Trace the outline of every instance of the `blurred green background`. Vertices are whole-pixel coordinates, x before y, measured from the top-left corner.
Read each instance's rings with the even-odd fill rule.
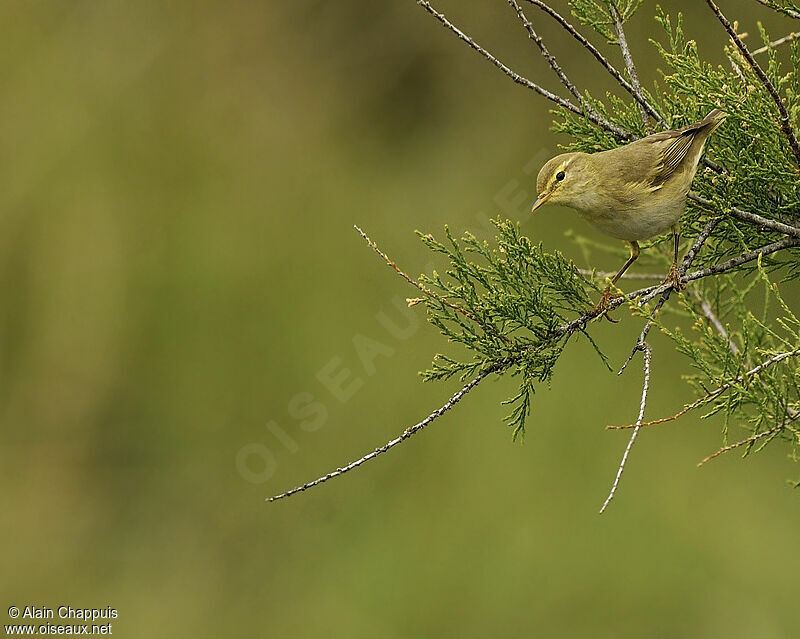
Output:
[[[414,275],[434,264],[412,230],[485,233],[480,220],[499,214],[521,220],[526,235],[580,258],[565,230],[601,239],[572,213],[554,207],[529,217],[538,166],[565,141],[549,133],[549,104],[508,80],[444,30],[411,0],[392,2],[12,2],[0,6],[0,245],[2,408],[2,616],[9,605],[115,607],[114,635],[180,637],[783,637],[800,636],[797,600],[799,501],[783,481],[797,473],[780,446],[741,462],[735,453],[697,470],[695,463],[720,445],[719,423],[690,418],[642,433],[612,507],[598,516],[628,436],[602,427],[634,420],[642,387],[639,361],[622,378],[608,372],[585,343],[575,342],[561,361],[551,388],[537,394],[526,441],[512,444],[499,402],[514,392],[514,380],[489,381],[423,434],[356,472],[285,502],[267,505],[263,498],[328,471],[383,443],[440,404],[458,385],[422,385],[416,374],[444,344],[422,315],[394,305],[413,292],[372,254],[351,227],[357,223]],[[504,1],[463,4],[451,0],[438,5],[496,53],[552,90],[560,89]],[[690,398],[684,360],[657,337],[649,417],[668,415]],[[530,17],[574,81],[598,94],[613,87],[588,57],[531,6]],[[722,31],[702,3],[670,1],[664,9],[683,8],[702,55],[721,63]],[[654,4],[648,1],[628,28],[644,82],[656,79]],[[752,33],[759,17],[779,37],[797,25],[751,3],[727,1],[722,7]],[[616,365],[627,354],[640,323],[627,318],[618,325],[597,325],[596,337]],[[615,268],[618,258],[599,254],[597,268]]]

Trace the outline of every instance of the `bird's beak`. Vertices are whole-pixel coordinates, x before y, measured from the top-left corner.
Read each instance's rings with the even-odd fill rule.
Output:
[[[535,211],[547,201],[552,195],[554,191],[550,191],[539,196],[535,202],[532,207],[531,212]]]

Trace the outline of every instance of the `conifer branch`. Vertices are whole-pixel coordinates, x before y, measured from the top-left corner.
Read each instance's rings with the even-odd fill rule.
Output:
[[[639,432],[639,426],[642,422],[646,406],[647,399],[650,381],[652,353],[651,347],[644,341],[641,346],[644,357],[644,362],[643,385],[637,424],[629,440],[620,463],[610,491],[599,512],[601,514],[605,511],[611,501],[614,497],[631,450]]]
[[[694,271],[683,276],[681,280],[683,284],[731,271],[745,264],[756,260],[760,257],[772,254],[783,250],[800,246],[800,239],[790,237],[760,247],[754,250],[746,252],[720,263]],[[671,282],[658,285],[640,288],[623,296],[610,299],[608,303],[608,310],[613,310],[631,300],[638,300],[637,304],[641,306],[658,296],[673,289]],[[586,327],[591,320],[597,317],[596,313],[590,312],[561,325],[551,334],[553,338],[573,333]],[[639,350],[637,346],[632,354]]]
[[[785,7],[779,7],[774,4],[769,0],[755,0],[760,4],[788,16],[796,19],[800,19],[800,13],[792,9]]]
[[[790,237],[760,247],[754,250],[746,252],[723,262],[691,272],[683,276],[681,280],[684,284],[701,279],[731,271],[745,264],[756,260],[760,257],[773,254],[780,251],[800,246],[800,239]],[[609,309],[612,310],[629,300],[638,298],[638,305],[642,305],[656,297],[673,288],[671,283],[665,283],[658,285],[639,289],[620,298],[615,298],[609,301]],[[564,326],[569,326],[584,319],[582,317]],[[590,314],[583,317],[593,318]]]
[[[428,297],[433,299],[470,319],[484,330],[492,333],[499,337],[505,341],[510,343],[510,338],[500,334],[495,327],[480,320],[470,312],[438,295],[436,293],[412,278],[406,273],[386,254],[380,249],[374,241],[370,239],[360,227],[354,224],[354,227],[371,248],[394,270],[404,279]],[[408,305],[412,305],[411,300]]]
[[[736,32],[732,25],[717,6],[713,0],[706,0],[707,4],[729,35],[736,46],[747,61],[756,75],[771,97],[778,109],[780,117],[780,127],[788,141],[798,167],[800,167],[800,146],[791,125],[790,119],[783,100],[776,89],[745,44]]]
[[[293,495],[326,482],[348,472],[388,451],[392,448],[406,440],[443,415],[452,408],[467,394],[489,375],[494,372],[498,372],[503,368],[502,364],[497,364],[481,371],[469,382],[459,390],[446,402],[419,422],[405,429],[402,434],[378,448],[345,466],[336,469],[310,482],[303,484],[285,492],[267,498],[266,502],[273,502]]]
[[[479,371],[474,378],[453,395],[449,400],[418,423],[409,427],[400,435],[383,446],[350,463],[314,480],[266,499],[270,502],[282,499],[316,486],[341,475],[384,453],[404,441],[451,409],[467,394],[491,373],[499,373],[520,362],[527,353],[523,350],[490,364]],[[757,258],[786,248],[800,245],[800,239],[787,238],[783,240],[740,255],[725,262],[690,273],[683,278],[686,282],[729,271]],[[588,312],[577,318],[558,327],[546,338],[553,342],[564,336],[583,330],[590,321],[597,316],[592,312]],[[609,308],[616,308],[629,298],[639,298],[640,304],[671,289],[671,284],[663,284],[658,286],[646,287],[633,292],[626,298],[615,298],[610,301]],[[637,350],[642,350],[645,354],[645,381],[640,408],[640,415],[634,428],[650,424],[642,422],[649,383],[650,360],[651,354],[650,347],[644,342],[637,342]],[[605,508],[615,492],[635,437],[632,437],[626,449]],[[702,243],[696,240],[687,257],[696,255]],[[764,362],[759,370],[776,362]],[[393,262],[387,256],[383,258],[392,266]],[[686,267],[692,262],[684,258]],[[785,353],[780,359],[790,356]],[[402,274],[398,267],[392,267]]]
[[[800,238],[800,227],[793,226],[779,221],[763,217],[763,216],[733,206],[723,212],[723,213],[754,225],[761,230],[770,230],[794,237]],[[710,210],[717,211],[716,207],[713,202],[690,191],[687,198]]]

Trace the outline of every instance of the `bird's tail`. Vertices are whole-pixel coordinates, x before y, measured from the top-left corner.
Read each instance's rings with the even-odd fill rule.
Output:
[[[727,113],[719,109],[714,108],[703,120],[698,123],[698,128],[710,127],[709,133],[718,127],[724,121],[727,116]]]

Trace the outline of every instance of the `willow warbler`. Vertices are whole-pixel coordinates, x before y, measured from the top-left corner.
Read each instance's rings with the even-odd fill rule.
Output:
[[[700,121],[680,129],[660,132],[611,150],[590,154],[579,152],[565,153],[552,158],[542,168],[537,177],[538,196],[532,212],[548,201],[570,207],[601,232],[630,243],[631,256],[610,282],[614,285],[640,254],[638,241],[650,238],[671,229],[674,237],[674,260],[665,282],[671,282],[676,289],[682,288],[678,266],[679,222],[706,140],[726,116],[716,108]],[[611,295],[609,286],[604,291],[596,310],[597,314],[605,313]]]

